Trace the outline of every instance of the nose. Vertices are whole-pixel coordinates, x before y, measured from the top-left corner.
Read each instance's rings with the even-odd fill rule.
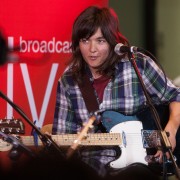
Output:
[[[97,51],[96,43],[95,42],[91,42],[90,45],[89,50],[91,51],[89,52],[93,52],[92,53]]]

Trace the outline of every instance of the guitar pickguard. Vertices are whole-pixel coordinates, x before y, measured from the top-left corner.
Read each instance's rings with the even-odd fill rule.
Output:
[[[111,127],[110,133],[120,133],[122,136],[122,143],[120,146],[121,150],[121,154],[120,158],[116,159],[116,160],[111,162],[110,165],[111,167],[116,168],[122,168],[127,166],[133,163],[137,162],[145,164],[147,164],[147,163],[145,159],[146,155],[147,155],[146,150],[143,146],[141,134],[142,127],[142,123],[139,121],[128,121],[117,124],[112,129]]]

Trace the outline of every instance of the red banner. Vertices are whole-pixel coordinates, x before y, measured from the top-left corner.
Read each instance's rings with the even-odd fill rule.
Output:
[[[89,0],[85,1],[79,0],[74,1],[72,0],[54,0],[52,1],[48,0],[42,1],[33,0],[29,1],[15,0],[2,0],[0,8],[0,30],[7,43],[8,47],[15,50],[8,54],[8,59],[12,62],[0,67],[0,90],[22,109],[31,121],[35,121],[40,128],[45,124],[52,123],[54,114],[57,82],[63,71],[64,71],[65,65],[71,53],[69,49],[71,42],[71,30],[73,22],[80,12],[87,7],[91,5],[108,6],[108,0]],[[8,103],[0,98],[0,118],[22,118]],[[28,134],[31,132],[31,128],[23,118],[25,125],[25,133]]]

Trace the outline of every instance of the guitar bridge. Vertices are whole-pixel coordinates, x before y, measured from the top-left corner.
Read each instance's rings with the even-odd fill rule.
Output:
[[[142,139],[143,147],[146,148],[156,148],[161,146],[161,144],[160,135],[158,130],[143,130],[141,131]]]

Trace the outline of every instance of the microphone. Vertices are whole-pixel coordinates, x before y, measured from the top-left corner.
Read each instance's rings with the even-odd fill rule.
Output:
[[[125,44],[119,43],[115,46],[114,50],[115,52],[115,53],[119,55],[123,55],[125,53],[134,53],[142,51],[142,49],[134,46],[129,47],[124,45]]]

